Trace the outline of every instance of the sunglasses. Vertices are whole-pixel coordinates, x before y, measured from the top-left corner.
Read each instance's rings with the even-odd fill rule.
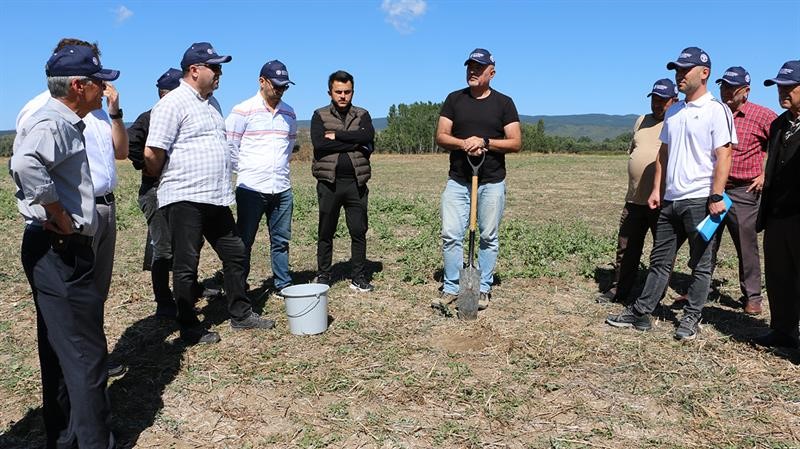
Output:
[[[288,83],[284,85],[278,85],[270,81],[270,84],[274,90],[279,91],[285,91],[289,89],[290,85]]]
[[[213,72],[216,73],[220,73],[221,71],[221,65],[219,64],[211,64],[199,63],[193,65],[205,67],[209,69]]]

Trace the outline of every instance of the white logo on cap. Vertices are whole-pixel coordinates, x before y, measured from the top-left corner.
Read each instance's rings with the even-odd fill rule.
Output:
[[[679,57],[679,59],[685,59],[690,58],[693,56],[689,53],[682,53]]]
[[[700,58],[701,62],[705,63],[708,62],[708,57],[705,53],[701,53]]]
[[[213,48],[209,48],[205,51],[210,55],[214,53],[214,52]]]
[[[476,53],[478,52],[471,54],[471,58],[479,58],[484,57],[484,54],[482,53]]]
[[[736,72],[728,71],[729,72],[725,72],[724,76],[732,77],[736,77],[738,74]]]
[[[279,69],[275,71],[276,75],[289,75],[284,71]]]
[[[490,56],[489,58],[492,63],[496,62],[495,61],[493,57],[494,56]]]
[[[793,73],[793,69],[787,68],[782,68],[781,70],[780,68],[779,74],[783,74],[787,75]]]
[[[746,74],[745,77],[745,81],[746,83],[750,83],[750,78],[749,74]]]
[[[93,64],[97,66],[98,64],[99,66],[99,63],[96,57],[93,57],[92,60]]]
[[[664,90],[668,89],[668,87],[663,85],[657,84],[654,87],[654,89],[659,90]]]
[[[674,88],[674,94],[677,95],[678,93],[678,89],[676,85]]]

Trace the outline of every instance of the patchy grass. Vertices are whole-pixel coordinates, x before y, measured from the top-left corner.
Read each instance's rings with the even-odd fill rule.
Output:
[[[260,333],[234,333],[227,327],[223,301],[201,302],[204,318],[223,336],[220,345],[183,348],[172,325],[155,319],[148,273],[140,272],[146,225],[136,205],[138,174],[126,162],[119,165],[118,209],[120,228],[111,294],[106,306],[106,329],[113,356],[129,365],[128,373],[110,383],[114,427],[122,447],[205,448],[417,448],[781,448],[800,447],[800,380],[797,354],[759,351],[744,343],[748,337],[764,331],[770,314],[754,318],[744,315],[736,302],[739,296],[735,252],[726,236],[715,275],[715,301],[705,309],[702,338],[685,345],[672,340],[675,311],[662,307],[652,332],[619,331],[602,324],[606,314],[617,309],[592,302],[598,283],[610,279],[616,228],[626,185],[624,156],[518,155],[508,157],[508,189],[493,305],[474,322],[461,322],[434,314],[427,305],[437,292],[441,266],[438,201],[446,180],[447,156],[375,156],[370,192],[370,228],[368,250],[376,291],[358,295],[347,288],[349,241],[343,219],[338,228],[334,255],[336,283],[330,292],[331,328],[320,336],[300,337],[289,335],[283,305],[259,288],[263,280],[270,284],[268,242],[263,226],[255,245],[250,282],[255,305],[278,322],[277,330]],[[10,178],[0,182],[0,225],[12,231],[0,238],[0,272],[5,298],[0,304],[0,448],[35,448],[43,442],[35,332],[35,313],[18,256],[22,224],[15,211]],[[315,271],[317,211],[315,187],[307,161],[292,163],[295,200],[291,262],[295,282],[309,282]],[[201,261],[201,277],[210,279],[221,266],[212,251],[204,250]],[[679,256],[672,288],[686,288],[686,249]],[[670,290],[664,304],[669,305],[676,293]]]

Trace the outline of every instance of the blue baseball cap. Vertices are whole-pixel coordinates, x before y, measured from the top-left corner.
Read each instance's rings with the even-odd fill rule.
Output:
[[[674,82],[667,78],[656,80],[653,86],[651,93],[646,96],[650,98],[653,94],[663,98],[672,98],[678,96],[678,89]]]
[[[778,75],[774,78],[763,81],[765,86],[770,86],[774,84],[783,85],[789,85],[800,84],[800,60],[790,60],[783,64],[782,68],[779,70]]]
[[[158,89],[163,90],[172,90],[178,87],[180,83],[180,79],[183,77],[183,73],[180,69],[170,68],[163,74],[158,78],[156,85]]]
[[[103,68],[94,52],[90,47],[74,45],[67,45],[52,55],[49,59],[46,65],[46,76],[84,76],[105,81],[114,81],[119,77],[120,73],[118,70],[104,69]]]
[[[475,48],[470,54],[468,58],[464,63],[464,66],[468,64],[470,60],[474,61],[482,65],[496,65],[495,60],[492,55],[488,50],[481,48]]]
[[[233,58],[230,56],[222,56],[217,53],[209,42],[199,42],[191,45],[185,52],[181,61],[181,68],[185,70],[185,69],[194,64],[218,64],[230,62]]]
[[[283,63],[278,60],[272,60],[265,63],[260,72],[260,76],[271,81],[274,85],[283,86],[289,84],[295,84],[294,82],[290,81],[287,68]]]
[[[697,47],[688,47],[682,51],[677,61],[669,62],[666,67],[668,70],[672,70],[677,67],[684,68],[690,68],[696,66],[702,66],[710,68],[711,64],[710,58],[706,52]]]
[[[723,74],[722,78],[716,80],[717,84],[725,83],[734,86],[739,86],[750,85],[751,79],[749,73],[742,67],[738,66],[734,66],[727,69]]]

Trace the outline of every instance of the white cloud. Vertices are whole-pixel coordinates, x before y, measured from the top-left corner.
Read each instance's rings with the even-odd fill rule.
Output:
[[[134,13],[129,9],[123,5],[121,5],[115,9],[114,12],[116,15],[116,24],[120,24],[132,17]]]
[[[381,8],[387,15],[386,19],[398,32],[406,34],[411,33],[414,29],[411,22],[425,14],[427,5],[425,0],[383,0]]]

